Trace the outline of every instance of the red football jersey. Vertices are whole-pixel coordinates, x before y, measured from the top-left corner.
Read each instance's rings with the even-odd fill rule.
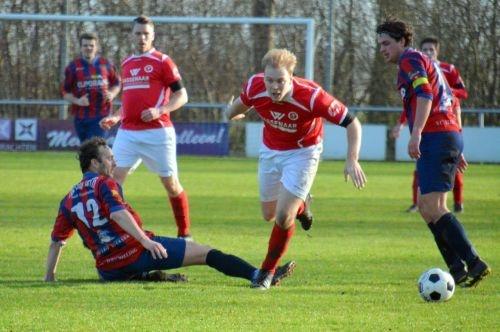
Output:
[[[158,119],[148,122],[141,121],[141,112],[149,108],[156,108],[168,103],[171,92],[170,85],[182,79],[177,67],[170,57],[152,48],[151,50],[143,54],[136,56],[130,56],[122,62],[122,120],[121,128],[131,130],[141,130],[173,126],[169,114],[162,114]]]
[[[439,61],[439,65],[451,89],[452,89],[453,95],[459,99],[468,99],[468,92],[466,89],[462,79],[458,70],[454,65]]]
[[[323,135],[323,118],[335,124],[340,124],[344,119],[348,111],[346,106],[323,90],[318,84],[313,81],[298,77],[292,77],[292,90],[281,102],[273,102],[266,90],[263,72],[253,76],[246,82],[240,95],[240,99],[246,106],[254,108],[264,122],[263,142],[268,148],[276,150],[290,150],[310,146],[321,142]]]
[[[111,219],[110,214],[124,209],[131,213],[138,226],[142,229],[142,222],[139,216],[123,198],[121,186],[116,181],[109,177],[101,176],[95,173],[87,172],[80,183],[76,184],[68,194],[62,199],[52,233],[52,241],[64,241],[70,237],[76,228],[85,246],[90,249],[96,261],[96,267],[104,270],[117,269],[128,265],[136,261],[145,249],[136,239],[122,229],[118,223]],[[153,233],[146,231],[147,237],[152,237]]]

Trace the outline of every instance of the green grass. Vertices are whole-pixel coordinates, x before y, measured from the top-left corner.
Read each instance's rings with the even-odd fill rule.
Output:
[[[228,278],[206,267],[193,267],[178,270],[189,275],[189,283],[181,285],[133,283],[102,284],[98,282],[90,252],[84,249],[77,235],[72,238],[64,250],[58,271],[58,284],[42,283],[51,229],[60,199],[81,176],[73,153],[0,153],[0,330],[13,331],[29,330],[126,331],[268,330],[431,331],[494,331],[500,326],[500,287],[498,274],[500,263],[500,166],[471,164],[465,179],[465,213],[460,217],[477,249],[493,268],[493,274],[476,289],[457,289],[453,298],[447,303],[430,304],[422,301],[417,293],[416,280],[426,268],[444,266],[430,234],[418,215],[402,212],[410,204],[412,163],[362,163],[369,180],[367,188],[359,192],[343,181],[343,162],[322,162],[313,190],[316,221],[309,234],[298,228],[285,259],[295,259],[298,264],[295,274],[279,287],[266,292],[251,290],[245,280]],[[193,235],[197,241],[243,257],[258,266],[265,255],[271,226],[261,220],[256,177],[257,161],[252,159],[189,158],[179,158],[181,180],[190,197]],[[126,180],[125,196],[141,215],[147,228],[161,235],[175,234],[175,228],[165,195],[157,178],[142,167]]]

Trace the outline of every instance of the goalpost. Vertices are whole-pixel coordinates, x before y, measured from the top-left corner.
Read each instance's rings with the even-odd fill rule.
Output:
[[[314,79],[314,19],[310,18],[280,18],[248,17],[178,17],[152,16],[151,19],[156,23],[193,24],[228,24],[232,25],[236,24],[241,25],[245,24],[252,25],[258,24],[271,25],[306,25],[305,46],[305,77],[309,79]],[[0,13],[0,20],[16,20],[39,21],[85,22],[120,22],[128,23],[132,22],[135,16],[113,16],[99,15],[93,16],[38,14],[22,14]]]
[[[268,25],[305,26],[304,47],[304,77],[310,79],[314,79],[314,44],[315,32],[314,19],[310,18],[282,18],[260,17],[198,17],[188,16],[184,17],[172,16],[150,16],[155,23],[179,24],[193,25],[197,24],[204,25]],[[0,13],[0,21],[24,21],[29,22],[33,21],[50,22],[66,22],[119,23],[131,23],[136,16],[85,15],[35,14],[10,13]],[[50,100],[44,99],[0,99],[0,105],[34,105],[61,106],[67,104],[63,101],[54,99]],[[224,107],[225,105],[205,102],[191,103],[184,105],[189,108],[211,109]],[[62,69],[69,60],[67,47],[64,43],[61,52],[61,67]],[[59,113],[60,118],[65,118],[65,107],[62,107]]]

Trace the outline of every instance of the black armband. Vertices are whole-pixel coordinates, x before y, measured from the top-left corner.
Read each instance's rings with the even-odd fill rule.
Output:
[[[355,116],[348,112],[347,113],[344,119],[339,125],[345,128],[346,127],[355,119]]]
[[[174,93],[184,88],[184,86],[181,80],[174,82],[169,86],[173,93]]]

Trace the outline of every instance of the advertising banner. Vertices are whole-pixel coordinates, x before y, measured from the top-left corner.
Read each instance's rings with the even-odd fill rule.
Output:
[[[7,119],[0,119],[0,150],[9,151],[27,151],[48,150],[55,151],[73,150],[77,149],[80,143],[71,120],[54,120],[20,119],[13,120]],[[224,156],[229,154],[229,144],[228,123],[176,123],[175,126],[177,138],[177,154],[191,155]],[[112,145],[116,135],[117,127],[116,127],[108,133],[106,138],[109,145]]]

